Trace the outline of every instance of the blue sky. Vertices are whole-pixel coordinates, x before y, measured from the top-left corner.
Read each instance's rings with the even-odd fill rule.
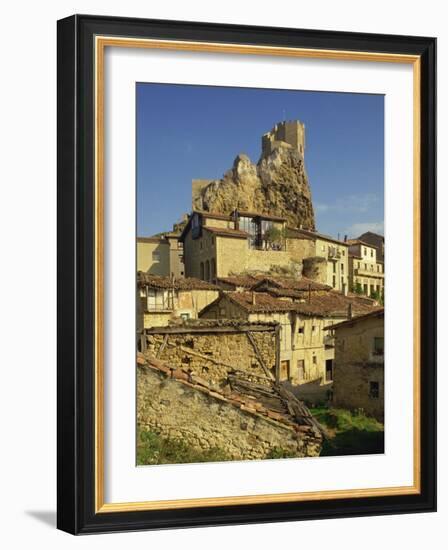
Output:
[[[384,97],[380,95],[235,88],[137,83],[137,235],[144,236],[171,229],[174,222],[191,209],[191,180],[195,178],[218,179],[231,167],[237,153],[246,153],[256,163],[261,153],[261,136],[281,120],[299,119],[306,124],[306,140],[305,163],[310,183],[318,231],[337,237],[346,234],[353,237],[369,230],[383,233],[384,203]]]

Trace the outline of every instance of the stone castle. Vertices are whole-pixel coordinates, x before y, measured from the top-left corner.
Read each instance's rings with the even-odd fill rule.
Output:
[[[235,209],[285,217],[290,227],[300,227],[315,231],[315,221],[310,188],[304,162],[305,140],[305,125],[299,120],[278,122],[271,131],[261,137],[261,157],[256,165],[244,154],[240,154],[235,158],[232,168],[227,171],[221,179],[192,179],[192,209],[225,214]]]
[[[296,119],[292,121],[284,121],[275,125],[273,129],[262,136],[262,156],[268,156],[276,149],[280,147],[287,147],[289,146],[299,152],[303,159],[305,148],[305,125]]]

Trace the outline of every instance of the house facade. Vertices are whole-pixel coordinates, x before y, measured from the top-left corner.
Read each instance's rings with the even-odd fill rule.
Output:
[[[144,329],[155,327],[167,326],[170,321],[177,319],[197,319],[199,311],[218,298],[219,288],[210,283],[192,278],[184,278],[176,279],[169,277],[159,277],[140,272],[137,275],[137,329],[139,333]]]
[[[313,244],[309,258],[315,260],[314,262],[308,262],[305,268],[304,275],[313,277],[312,274],[306,271],[308,265],[317,270],[316,279],[320,282],[328,285],[335,289],[344,293],[348,290],[349,284],[349,245],[344,241],[340,241],[329,236],[316,232],[300,229],[295,229],[295,234],[312,240]],[[317,264],[320,264],[320,269],[317,268]]]
[[[179,278],[184,276],[183,245],[179,240],[179,234],[172,233],[168,233],[160,237],[137,237],[137,271],[139,271],[158,276]]]
[[[355,292],[380,299],[384,294],[384,263],[377,258],[377,248],[358,239],[354,240],[349,240],[349,273],[351,290]]]
[[[304,258],[316,256],[318,248],[325,257],[325,272],[320,281],[342,291],[348,280],[347,244],[307,231],[300,231],[288,228],[283,218],[250,212],[235,211],[227,215],[193,211],[180,238],[184,248],[185,268],[185,276],[211,281],[221,278],[226,278],[249,271],[254,272],[268,272],[272,270],[301,271]]]
[[[294,384],[300,384],[314,380],[331,381],[334,355],[334,344],[332,336],[325,332],[325,327],[346,319],[351,314],[359,314],[370,311],[371,307],[360,303],[355,299],[350,299],[337,292],[313,292],[310,297],[309,291],[304,292],[273,288],[266,291],[257,291],[255,287],[252,291],[233,291],[221,293],[218,299],[199,312],[199,317],[205,319],[244,319],[251,323],[274,322],[280,326],[280,380],[287,380]]]
[[[337,407],[348,408],[353,410],[360,409],[382,421],[384,417],[384,309],[379,309],[364,315],[327,327],[326,331],[334,335],[335,351],[333,375],[333,405]]]

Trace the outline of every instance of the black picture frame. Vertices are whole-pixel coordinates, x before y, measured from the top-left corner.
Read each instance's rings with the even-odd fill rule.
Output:
[[[150,529],[239,524],[436,511],[436,164],[436,42],[435,38],[201,23],[79,15],[75,15],[58,22],[58,309],[58,415],[57,527],[74,534]],[[421,490],[419,494],[222,506],[95,513],[95,443],[94,338],[95,328],[94,303],[95,217],[94,172],[94,40],[97,35],[177,40],[364,52],[376,52],[419,56],[421,64],[421,180],[420,190],[421,242],[420,272],[421,282],[420,309],[421,359]]]

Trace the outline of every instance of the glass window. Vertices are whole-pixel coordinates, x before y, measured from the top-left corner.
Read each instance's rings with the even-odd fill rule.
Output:
[[[369,384],[369,397],[376,399],[379,398],[379,382],[375,381],[371,381]]]
[[[384,337],[374,337],[374,355],[384,355]]]

